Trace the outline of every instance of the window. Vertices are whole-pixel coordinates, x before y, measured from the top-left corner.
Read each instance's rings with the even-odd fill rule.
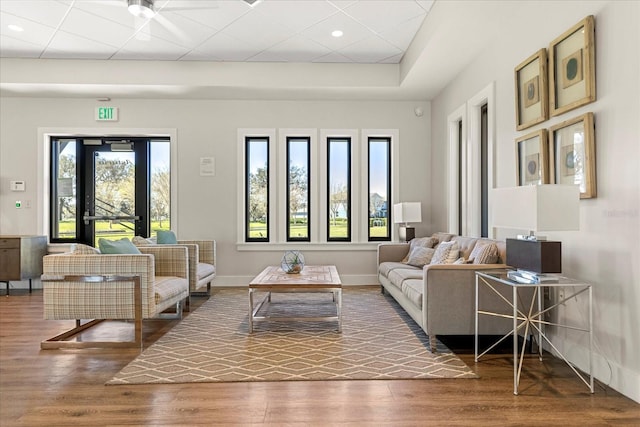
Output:
[[[327,139],[327,180],[328,184],[327,193],[327,205],[328,209],[327,216],[328,220],[327,229],[327,241],[351,241],[351,138],[341,138],[331,137]]]
[[[352,250],[371,250],[375,247],[371,242],[392,240],[394,227],[388,207],[393,203],[392,194],[398,194],[396,172],[398,131],[394,129],[370,129],[257,128],[253,129],[238,129],[237,149],[239,190],[236,209],[242,213],[237,223],[238,249],[256,251],[287,250],[296,245],[296,249],[333,250],[350,241]]]
[[[368,196],[369,214],[368,241],[380,241],[391,240],[391,234],[389,204],[391,197],[391,138],[371,137],[368,140]]]
[[[287,177],[286,181],[287,209],[287,241],[310,241],[310,226],[311,222],[310,213],[310,138],[306,137],[287,137],[286,141],[287,147]]]
[[[246,199],[245,206],[246,210],[245,214],[246,234],[245,240],[248,242],[269,242],[269,137],[247,137],[245,141],[246,163],[245,167],[246,175],[246,189],[245,193]]]

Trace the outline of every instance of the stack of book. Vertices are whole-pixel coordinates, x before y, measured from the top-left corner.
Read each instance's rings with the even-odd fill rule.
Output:
[[[547,283],[558,283],[558,277],[539,273],[531,272],[523,270],[517,270],[515,271],[509,271],[506,276],[511,280],[520,283],[528,284]]]

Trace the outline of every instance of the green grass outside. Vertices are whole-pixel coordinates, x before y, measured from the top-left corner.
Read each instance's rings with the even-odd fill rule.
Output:
[[[250,231],[249,238],[256,238],[265,237],[267,234],[266,223],[260,222],[252,222],[250,225]],[[347,236],[347,225],[346,221],[337,221],[335,225],[330,225],[331,238],[332,237],[338,238]],[[370,231],[370,237],[383,237],[387,236],[387,227],[382,223],[384,225],[379,225],[373,226],[373,222],[371,222]],[[297,235],[297,232],[306,233],[306,224],[301,224],[297,225],[292,225],[290,229],[290,235]]]
[[[130,239],[135,236],[134,231],[127,228],[122,224],[118,223],[111,224],[107,221],[98,221],[95,223],[96,231],[96,244],[101,237],[110,240],[119,240],[123,238],[127,238]],[[64,221],[59,223],[59,238],[75,238],[75,222],[69,221]],[[160,221],[152,221],[151,225],[152,235],[158,230],[170,230],[170,225],[169,221],[162,221],[162,228],[160,225]],[[129,222],[127,225],[131,225]]]

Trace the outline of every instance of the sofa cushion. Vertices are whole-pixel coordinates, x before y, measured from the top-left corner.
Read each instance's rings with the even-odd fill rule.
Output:
[[[459,251],[459,247],[457,241],[452,241],[448,242],[442,242],[437,246],[434,254],[430,263],[431,265],[440,264],[450,264],[458,259]]]
[[[438,242],[438,240],[432,237],[421,237],[412,239],[409,243],[409,251],[405,257],[401,262],[407,263],[408,259],[409,259],[409,255],[414,248],[419,247],[432,248],[436,246]]]
[[[380,264],[378,269],[379,273],[386,277],[388,277],[390,271],[399,268],[411,268],[407,264],[399,262],[395,262],[387,261],[389,262],[384,262]]]
[[[155,298],[156,304],[170,299],[178,295],[188,289],[188,283],[187,279],[173,276],[155,276],[154,282]]]
[[[197,275],[198,279],[202,279],[203,278],[211,275],[215,273],[215,268],[213,265],[206,263],[199,262],[197,266]]]
[[[458,243],[459,255],[460,257],[464,257],[466,259],[470,259],[470,254],[476,245],[479,239],[474,237],[455,236],[449,241],[454,241]]]
[[[454,234],[442,232],[437,232],[432,235],[432,238],[434,238],[439,242],[436,244],[449,241],[456,235]]]
[[[100,252],[103,254],[141,254],[137,247],[127,238],[123,238],[119,240],[111,240],[100,238],[98,242],[99,244]]]
[[[388,276],[389,281],[395,286],[402,290],[402,284],[404,280],[411,279],[417,279],[422,280],[423,276],[423,270],[415,268],[414,269],[404,268],[402,269],[395,269],[391,271]]]
[[[416,279],[411,279],[403,281],[401,289],[404,295],[417,307],[421,309],[423,299],[422,295],[423,289],[423,281]]]
[[[414,247],[409,254],[407,264],[417,267],[422,267],[430,263],[433,256],[436,250],[432,248],[422,247]]]
[[[496,245],[492,243],[486,244],[479,244],[474,248],[469,257],[469,260],[474,264],[495,264],[498,260],[498,249]]]

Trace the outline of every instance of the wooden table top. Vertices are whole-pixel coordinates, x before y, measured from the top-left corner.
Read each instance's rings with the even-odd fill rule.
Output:
[[[296,274],[290,274],[286,273],[278,266],[268,266],[257,276],[250,282],[249,287],[254,289],[263,288],[288,288],[303,289],[342,288],[341,281],[335,266],[331,265],[323,265],[321,266],[305,266],[301,272]]]

